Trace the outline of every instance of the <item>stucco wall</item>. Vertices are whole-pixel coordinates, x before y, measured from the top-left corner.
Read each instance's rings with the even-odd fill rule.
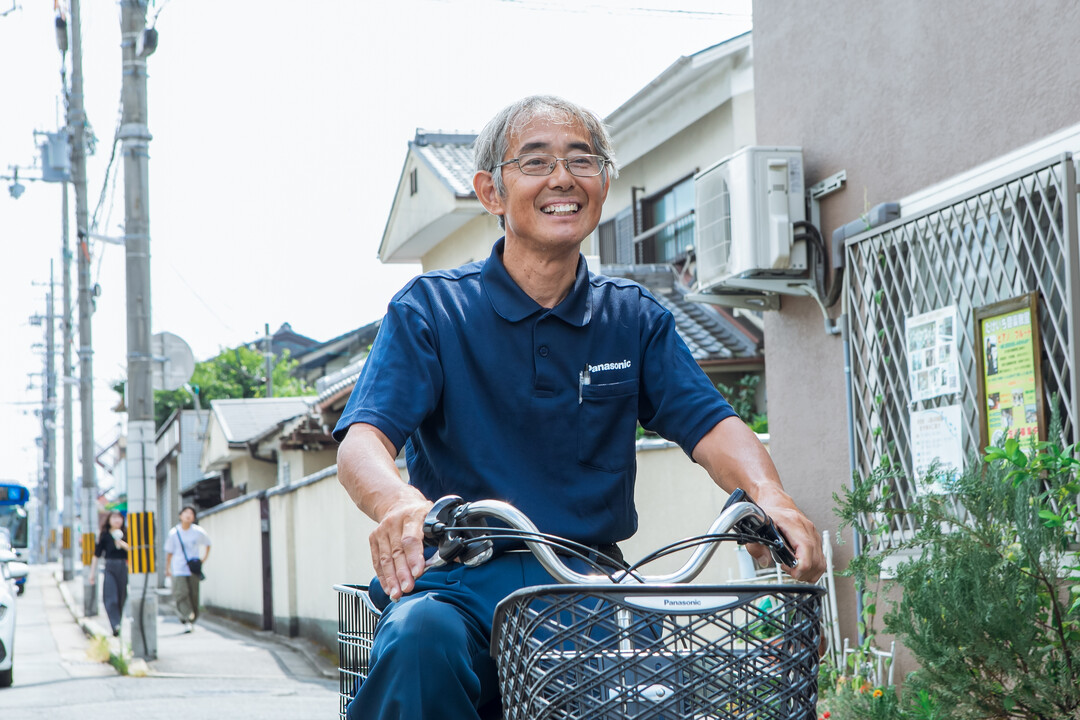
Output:
[[[473,219],[449,235],[423,257],[423,271],[456,267],[468,262],[487,258],[495,241],[504,234],[498,226],[497,217],[485,213]]]
[[[262,564],[259,502],[257,496],[250,497],[217,512],[204,514],[197,523],[209,534],[211,542],[211,554],[204,570],[206,577],[201,586],[201,603],[206,607],[224,609],[234,616],[248,620],[262,618]]]
[[[894,201],[1077,122],[1080,66],[1075,60],[1076,28],[1080,26],[1080,4],[1065,0],[1020,5],[1008,1],[916,0],[900,3],[867,3],[854,0],[835,0],[829,3],[754,2],[753,14],[757,143],[802,146],[808,186],[838,171],[846,170],[847,188],[824,199],[821,208],[824,237],[879,202]],[[811,300],[784,300],[781,312],[766,314],[766,357],[773,456],[790,491],[821,529],[835,528],[831,495],[849,481],[843,353],[840,338],[825,335],[821,313]],[[847,580],[840,579],[843,634],[855,638],[854,595]],[[836,547],[838,568],[850,560],[851,543]]]

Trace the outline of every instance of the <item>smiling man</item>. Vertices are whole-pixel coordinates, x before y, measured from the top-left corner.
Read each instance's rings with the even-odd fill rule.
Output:
[[[593,114],[561,98],[535,95],[501,110],[476,139],[475,195],[506,231],[486,260],[417,277],[393,298],[375,343],[337,428],[339,479],[357,506],[379,524],[369,539],[376,574],[371,594],[385,599],[368,678],[350,704],[348,718],[429,720],[498,717],[497,676],[488,650],[494,606],[520,587],[553,582],[529,553],[505,552],[477,569],[455,564],[425,571],[421,525],[434,500],[446,494],[506,500],[525,512],[541,529],[618,557],[617,543],[636,532],[637,518],[633,502],[637,422],[680,445],[724,490],[746,489],[786,532],[799,558],[796,578],[815,580],[825,566],[816,530],[787,495],[764,448],[708,380],[678,336],[672,316],[639,284],[589,273],[579,248],[596,227],[617,166],[606,129]],[[402,483],[393,459],[404,446],[410,483]]]

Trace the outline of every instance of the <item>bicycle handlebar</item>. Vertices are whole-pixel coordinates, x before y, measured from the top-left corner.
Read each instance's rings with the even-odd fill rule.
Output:
[[[697,577],[714,553],[721,535],[736,531],[741,535],[739,543],[756,542],[767,545],[776,562],[794,568],[798,563],[782,532],[764,512],[741,490],[735,490],[693,554],[679,570],[665,575],[646,576],[627,570],[619,570],[612,574],[585,574],[572,570],[551,547],[552,543],[523,512],[507,503],[495,500],[465,501],[456,496],[446,496],[437,501],[425,520],[424,527],[425,543],[439,547],[432,564],[440,565],[458,558],[468,566],[480,565],[493,555],[493,537],[521,539],[549,574],[563,584],[622,583],[634,580],[646,583],[687,583]],[[508,525],[510,530],[497,528],[487,529],[483,518],[496,519]]]

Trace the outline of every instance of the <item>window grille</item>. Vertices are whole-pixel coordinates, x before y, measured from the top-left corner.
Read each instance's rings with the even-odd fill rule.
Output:
[[[951,405],[962,406],[962,450],[967,458],[981,451],[977,382],[980,356],[974,346],[974,309],[1031,292],[1039,293],[1039,329],[1042,341],[1042,370],[1046,408],[1056,392],[1066,440],[1076,442],[1078,425],[1076,374],[1080,271],[1078,267],[1076,171],[1070,156],[1061,156],[913,216],[870,230],[847,241],[846,254],[852,406],[853,471],[864,477],[886,457],[903,468],[905,477],[893,489],[893,507],[908,507],[913,497],[910,412]],[[956,350],[959,362],[960,392],[912,403],[905,343],[905,318],[953,305],[957,308]],[[909,536],[914,528],[894,519],[890,534],[877,540],[886,545]]]

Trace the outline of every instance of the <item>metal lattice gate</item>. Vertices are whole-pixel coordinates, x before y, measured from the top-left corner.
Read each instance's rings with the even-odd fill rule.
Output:
[[[886,456],[903,467],[907,479],[912,477],[910,418],[913,411],[958,404],[962,409],[962,442],[965,457],[981,451],[977,383],[980,355],[975,348],[975,308],[1032,292],[1039,293],[1039,328],[1042,340],[1042,371],[1047,409],[1055,392],[1066,438],[1076,442],[1080,421],[1077,393],[1078,325],[1080,318],[1080,268],[1078,264],[1076,173],[1071,157],[1066,155],[1030,168],[965,196],[852,238],[846,246],[847,289],[851,370],[852,420],[855,472],[866,477]],[[955,305],[959,324],[955,334],[961,387],[957,393],[912,403],[904,327],[907,317]],[[892,503],[906,508],[915,491],[910,478],[894,487]],[[913,529],[894,519],[891,536],[878,539],[884,544],[905,537]]]

